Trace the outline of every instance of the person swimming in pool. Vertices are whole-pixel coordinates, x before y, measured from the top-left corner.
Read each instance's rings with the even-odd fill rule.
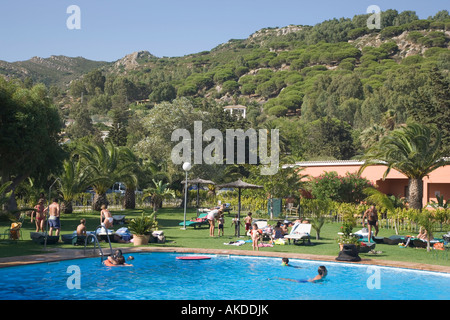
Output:
[[[282,258],[282,262],[281,266],[286,266],[295,268],[302,269],[302,267],[296,266],[292,266],[294,265],[289,264],[289,259],[287,258]]]
[[[114,265],[119,265],[132,266],[129,264],[125,263],[125,259],[121,250],[119,249],[118,248],[115,252],[115,254],[111,256],[108,256],[108,262],[109,262]]]
[[[282,278],[277,277],[276,279],[283,280],[300,283],[311,282],[317,282],[323,280],[327,275],[327,270],[325,266],[319,266],[318,271],[318,275],[316,275],[313,279],[303,280],[296,279]]]
[[[290,266],[289,263],[289,259],[287,258],[282,258],[282,266]]]

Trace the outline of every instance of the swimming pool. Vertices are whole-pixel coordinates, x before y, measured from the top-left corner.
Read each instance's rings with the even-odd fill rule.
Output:
[[[302,300],[351,300],[355,299],[406,300],[450,299],[450,274],[363,265],[290,259],[291,267],[282,266],[280,258],[225,255],[207,255],[212,258],[208,260],[177,260],[177,256],[188,255],[177,253],[135,253],[132,267],[106,267],[100,263],[100,258],[89,258],[5,268],[0,269],[0,299],[31,300],[127,300]],[[309,279],[315,276],[320,265],[325,265],[328,270],[328,276],[323,282],[313,283],[299,283],[283,280],[279,278],[302,279]]]

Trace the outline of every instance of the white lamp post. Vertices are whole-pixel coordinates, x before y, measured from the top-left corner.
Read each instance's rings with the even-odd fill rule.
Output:
[[[185,189],[184,209],[184,225],[182,229],[182,230],[186,230],[186,217],[187,199],[187,191],[188,181],[187,183],[188,177],[188,172],[192,167],[191,163],[187,162],[185,162],[182,167],[185,172],[186,172]]]

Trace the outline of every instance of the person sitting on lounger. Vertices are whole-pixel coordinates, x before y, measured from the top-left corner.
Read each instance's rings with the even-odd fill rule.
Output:
[[[281,226],[281,222],[277,222],[277,223],[274,229],[273,228],[273,233],[271,235],[272,239],[271,239],[270,243],[273,243],[273,241],[279,239],[284,238],[284,231]]]
[[[86,236],[86,228],[85,223],[86,225],[86,220],[81,218],[80,223],[77,227],[76,233],[77,231],[77,236]]]
[[[419,231],[419,235],[418,233],[417,238],[425,241],[428,241],[428,234],[425,228],[424,227],[420,227]],[[430,234],[430,240],[433,240],[434,239],[431,233]]]

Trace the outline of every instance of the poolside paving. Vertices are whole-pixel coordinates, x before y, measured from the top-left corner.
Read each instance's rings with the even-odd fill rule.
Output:
[[[327,261],[332,262],[383,266],[422,270],[447,273],[450,273],[450,267],[446,266],[434,265],[419,263],[363,258],[360,262],[335,261],[336,256],[290,253],[271,252],[244,250],[220,249],[206,249],[190,248],[168,247],[143,247],[129,247],[119,248],[125,253],[150,252],[163,252],[204,254],[225,255],[235,255],[256,256],[275,257],[280,258],[284,257],[292,259],[300,259],[320,261]],[[72,249],[50,248],[46,252],[39,254],[24,256],[20,256],[0,258],[0,268],[14,266],[74,259],[90,257],[100,257],[98,252],[93,249],[86,249],[85,253],[83,249]]]

